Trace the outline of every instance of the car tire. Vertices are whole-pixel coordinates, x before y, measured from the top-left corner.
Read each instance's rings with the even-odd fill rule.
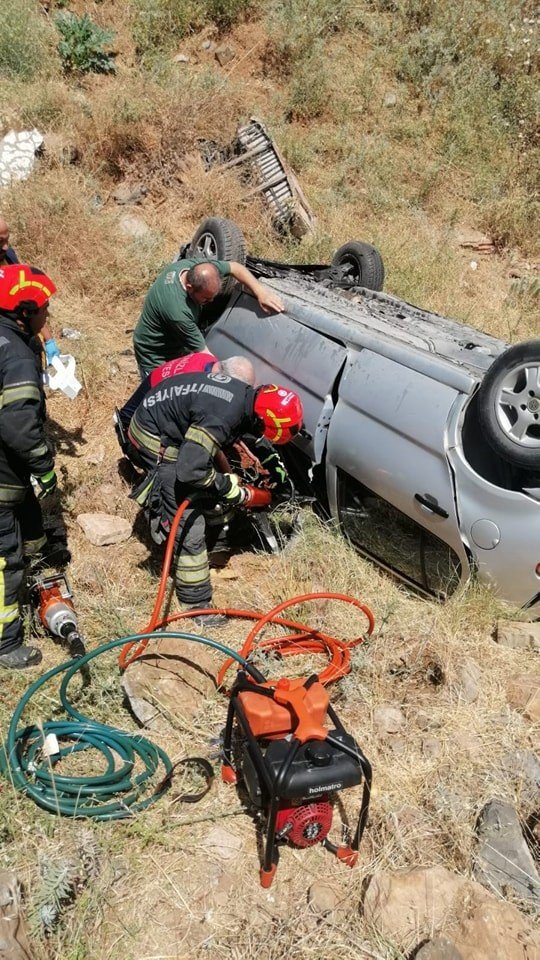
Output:
[[[516,345],[508,349],[494,361],[485,376],[478,395],[478,408],[480,425],[489,444],[499,455],[511,463],[534,470],[540,470],[540,340],[531,340]]]
[[[384,266],[382,258],[378,250],[370,244],[360,241],[351,241],[339,247],[332,260],[332,266],[346,266],[350,268],[349,275],[353,278],[355,283],[365,288],[377,291],[383,290],[384,276]]]
[[[200,224],[189,245],[187,252],[187,256],[238,262],[245,265],[246,259],[246,243],[242,232],[233,221],[222,218],[208,218]],[[237,282],[230,276],[224,282],[222,288],[222,295],[230,295]]]

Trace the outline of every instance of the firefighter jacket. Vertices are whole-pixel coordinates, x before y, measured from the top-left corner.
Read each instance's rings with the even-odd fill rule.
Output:
[[[11,316],[0,312],[0,506],[7,506],[23,502],[30,480],[30,475],[41,476],[52,470],[54,466],[53,456],[44,434],[45,405],[39,352],[34,351],[30,345],[31,337],[22,330]]]
[[[161,458],[165,461],[176,461],[176,476],[178,481],[200,491],[223,497],[229,493],[232,485],[229,475],[218,472],[214,465],[214,458],[223,445],[231,443],[245,432],[254,430],[254,389],[244,382],[222,374],[200,373],[184,374],[168,378],[150,390],[133,415],[129,429],[129,439],[140,453],[149,468]]]

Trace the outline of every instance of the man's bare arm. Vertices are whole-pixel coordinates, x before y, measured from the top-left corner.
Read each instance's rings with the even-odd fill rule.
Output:
[[[263,284],[259,282],[247,267],[235,261],[230,261],[230,272],[233,277],[250,291],[255,296],[263,310],[267,313],[276,313],[283,312],[285,308],[285,304],[275,292]]]

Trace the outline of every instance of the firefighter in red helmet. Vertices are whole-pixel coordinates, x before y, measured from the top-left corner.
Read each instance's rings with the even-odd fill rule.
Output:
[[[243,503],[247,495],[237,476],[220,468],[219,455],[224,447],[247,435],[258,438],[262,446],[255,453],[265,469],[279,481],[281,470],[286,480],[286,472],[277,453],[269,443],[280,444],[288,442],[302,427],[303,411],[299,397],[287,387],[267,385],[255,389],[248,383],[227,372],[227,361],[222,362],[222,372],[197,372],[169,377],[150,389],[134,413],[128,429],[129,446],[128,456],[147,472],[134,497],[147,511],[155,540],[165,539],[179,504],[187,497],[198,495],[197,501],[185,513],[179,529],[174,572],[177,597],[188,609],[211,607],[212,595],[207,545],[212,548],[210,533],[217,534],[221,522],[214,520],[216,503],[226,511]],[[219,626],[226,619],[214,613],[195,618],[203,626]]]
[[[39,333],[46,322],[50,297],[56,292],[56,287],[49,277],[39,269],[24,264],[0,265],[0,666],[15,669],[24,668],[41,662],[41,652],[36,648],[23,645],[23,626],[18,603],[18,594],[24,575],[25,559],[40,553],[46,543],[39,501],[54,490],[57,483],[52,452],[44,434],[45,406],[42,379],[40,349],[32,338]]]

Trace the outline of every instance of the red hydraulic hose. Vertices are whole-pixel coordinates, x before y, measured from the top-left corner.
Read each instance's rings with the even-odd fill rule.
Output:
[[[320,682],[326,685],[348,673],[350,669],[351,649],[364,641],[365,637],[371,635],[374,628],[374,617],[370,608],[353,597],[341,593],[323,592],[301,595],[284,601],[265,614],[232,608],[207,608],[176,613],[160,620],[159,616],[165,594],[167,581],[172,561],[177,530],[185,510],[191,502],[188,498],[180,504],[171,526],[164,558],[160,582],[151,618],[147,627],[141,632],[150,633],[174,621],[207,613],[222,613],[230,618],[256,620],[239,653],[246,659],[252,651],[257,636],[269,623],[296,631],[286,636],[264,640],[260,643],[261,650],[278,652],[282,656],[303,654],[326,654],[330,663],[318,674]],[[344,602],[354,606],[364,614],[368,623],[366,633],[348,641],[338,639],[306,625],[279,617],[280,613],[292,606],[311,601],[328,599]],[[143,640],[138,644],[131,642],[122,647],[119,659],[120,668],[124,669],[140,657],[146,648],[149,640]],[[218,671],[217,682],[221,687],[226,673],[234,661],[228,659]],[[137,646],[129,658],[128,652]]]

